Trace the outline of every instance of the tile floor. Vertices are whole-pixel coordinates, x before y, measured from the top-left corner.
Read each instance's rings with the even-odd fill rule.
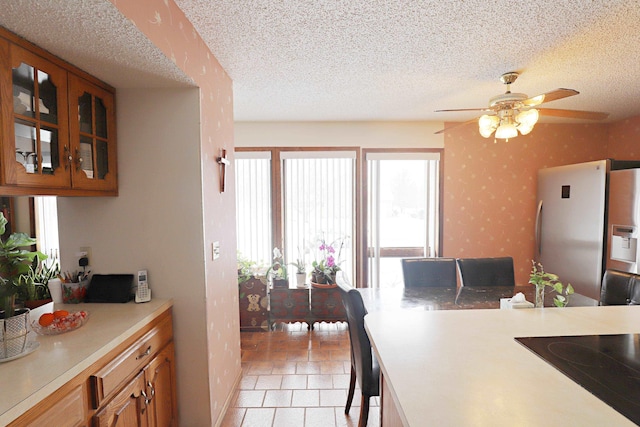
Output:
[[[224,418],[222,427],[355,427],[358,423],[361,395],[357,388],[349,415],[343,414],[349,384],[350,362],[348,329],[346,323],[316,323],[313,331],[307,331],[306,324],[280,324],[273,332],[241,332],[241,342],[243,375],[233,401]],[[380,427],[379,397],[371,398],[368,427]]]

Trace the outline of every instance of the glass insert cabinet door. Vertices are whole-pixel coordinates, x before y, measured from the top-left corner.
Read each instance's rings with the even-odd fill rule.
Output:
[[[117,185],[116,178],[115,128],[114,105],[114,99],[113,94],[78,77],[71,75],[69,81],[70,138],[73,151],[72,180],[74,188],[100,190],[115,190]]]
[[[15,142],[3,144],[3,184],[55,187],[68,187],[70,183],[69,165],[65,160],[65,150],[69,150],[68,132],[67,71],[15,45],[6,43],[3,47],[9,51],[11,70],[3,70],[2,86],[6,85],[9,79],[12,92],[12,104],[4,103],[3,116],[7,118],[4,130],[8,136],[5,140]]]

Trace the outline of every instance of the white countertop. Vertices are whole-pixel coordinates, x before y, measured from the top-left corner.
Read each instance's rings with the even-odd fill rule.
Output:
[[[142,304],[129,303],[123,304],[56,304],[55,309],[64,309],[70,312],[83,310],[88,313],[89,319],[86,324],[76,330],[58,335],[48,336],[35,335],[35,339],[40,343],[39,348],[30,354],[18,359],[0,363],[0,425],[5,425],[18,417],[134,334],[167,309],[173,305],[171,300],[153,299],[149,302]]]
[[[629,426],[636,425],[516,341],[514,337],[640,333],[640,307],[625,306],[532,309],[433,311],[409,310],[370,313],[365,318],[365,325],[385,377],[391,388],[391,393],[406,426],[440,425],[445,426],[566,426],[570,425],[597,426]]]

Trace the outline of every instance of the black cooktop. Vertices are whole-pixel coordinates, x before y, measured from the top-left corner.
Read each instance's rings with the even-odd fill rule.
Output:
[[[635,423],[640,425],[640,334],[623,334],[619,335],[600,335],[514,338],[519,342],[583,387]]]

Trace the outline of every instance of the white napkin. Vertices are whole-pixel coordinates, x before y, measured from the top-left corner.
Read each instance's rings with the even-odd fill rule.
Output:
[[[526,302],[526,299],[523,293],[522,292],[518,292],[511,298],[511,302],[514,303],[521,303]]]

